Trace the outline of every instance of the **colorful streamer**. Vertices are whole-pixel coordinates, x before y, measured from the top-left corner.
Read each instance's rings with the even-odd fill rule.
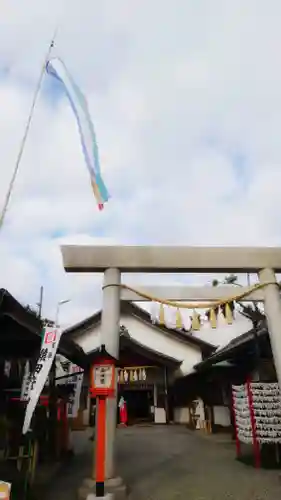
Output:
[[[101,176],[97,143],[94,128],[91,119],[86,99],[77,85],[72,78],[65,65],[59,58],[55,58],[48,61],[46,65],[46,69],[47,73],[55,78],[61,83],[68,98],[74,114],[76,118],[79,130],[82,147],[84,156],[91,180],[92,188],[100,210],[104,208],[104,203],[108,201],[109,195],[106,187]]]

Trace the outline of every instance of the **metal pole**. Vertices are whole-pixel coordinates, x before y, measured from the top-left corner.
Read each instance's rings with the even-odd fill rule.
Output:
[[[41,318],[42,314],[43,297],[43,293],[44,289],[42,285],[40,288],[40,297],[38,307],[39,307],[38,312],[39,318]]]
[[[165,404],[166,420],[166,424],[168,424],[170,423],[169,414],[168,395],[168,380],[167,371],[167,367],[165,367],[164,370],[164,382],[165,400]]]
[[[52,364],[49,376],[49,423],[50,447],[51,457],[52,455],[55,459],[57,455],[57,406],[56,383],[56,355]],[[58,326],[59,311],[60,303],[58,302],[56,310],[55,321],[55,328],[59,327]]]
[[[59,311],[60,303],[58,302],[56,310],[55,321],[55,327],[58,328],[59,324],[58,325],[59,315]]]
[[[258,380],[260,380],[260,365],[261,355],[259,342],[258,331],[258,322],[255,320],[253,320],[253,326],[254,340],[255,356],[255,360],[257,368]]]
[[[55,379],[56,375],[56,357],[52,364],[49,376],[49,425],[50,447],[50,452],[52,457],[56,458],[57,452],[57,406],[56,387],[56,383]]]
[[[5,217],[7,211],[14,186],[24,151],[34,112],[36,104],[41,87],[42,81],[44,76],[46,64],[51,54],[57,34],[58,26],[55,29],[42,65],[39,77],[36,88],[34,94],[31,106],[25,127],[16,162],[10,183],[5,199],[4,204],[2,210],[0,214],[0,228],[1,230]]]

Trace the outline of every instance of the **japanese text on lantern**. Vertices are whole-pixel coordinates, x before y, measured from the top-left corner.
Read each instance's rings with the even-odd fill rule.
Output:
[[[94,369],[94,377],[95,387],[98,388],[110,388],[112,384],[113,370],[113,369],[112,365],[101,365],[99,366],[95,366]]]

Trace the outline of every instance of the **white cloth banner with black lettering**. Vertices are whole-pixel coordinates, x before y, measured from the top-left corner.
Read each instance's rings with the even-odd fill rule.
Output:
[[[80,397],[82,388],[83,380],[84,373],[81,373],[81,368],[75,364],[71,364],[69,374],[71,375],[78,372],[78,376],[72,376],[70,379],[70,383],[73,383],[74,387],[74,391],[72,395],[70,397],[68,405],[68,418],[76,418],[78,414],[78,412],[80,405]]]
[[[29,379],[30,383],[29,400],[26,408],[26,412],[23,427],[23,435],[29,430],[32,417],[40,396],[45,384],[57,351],[62,332],[61,329],[53,327],[46,327],[43,331],[43,338],[40,352],[35,369]]]

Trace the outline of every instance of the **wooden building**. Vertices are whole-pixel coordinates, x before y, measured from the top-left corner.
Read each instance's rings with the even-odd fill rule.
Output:
[[[33,422],[33,432],[22,437],[22,428],[25,411],[25,403],[20,400],[21,389],[25,366],[27,359],[33,368],[38,358],[41,344],[42,322],[33,312],[23,306],[6,290],[0,288],[0,468],[2,480],[13,481],[13,494],[20,499],[24,489],[34,478],[35,464],[39,459],[45,459],[50,456],[51,428],[47,410],[52,408],[47,401],[50,393],[50,387],[45,390],[35,411]],[[73,362],[81,366],[86,365],[86,357],[81,348],[69,339],[62,338],[59,347],[59,352]],[[68,395],[65,388],[58,388],[52,399],[55,417],[58,410],[58,401],[63,401],[66,406]],[[59,426],[54,434],[54,448],[65,452]],[[62,445],[57,448],[58,443]]]
[[[193,365],[201,361],[214,351],[214,346],[193,336],[189,333],[153,324],[148,313],[134,304],[128,303],[123,303],[121,313],[119,372],[118,397],[123,396],[127,403],[129,422],[144,421],[158,423],[167,423],[171,421],[182,423],[185,418],[185,409],[174,405],[170,392],[175,380],[194,371]],[[100,333],[101,317],[101,311],[64,331],[64,338],[76,342],[89,355],[99,348],[102,342]],[[84,412],[84,424],[89,424],[90,403],[86,412]]]
[[[249,378],[254,381],[261,380],[266,383],[276,381],[276,376],[270,343],[269,337],[265,322],[261,322],[257,329],[252,329],[230,341],[227,345],[217,350],[208,357],[194,366],[194,373],[175,382],[173,389],[174,397],[179,399],[182,406],[188,405],[191,409],[194,400],[202,399],[204,410],[201,418],[209,423],[214,432],[221,429],[233,431],[231,405],[232,401],[231,388],[232,384],[243,384]]]

